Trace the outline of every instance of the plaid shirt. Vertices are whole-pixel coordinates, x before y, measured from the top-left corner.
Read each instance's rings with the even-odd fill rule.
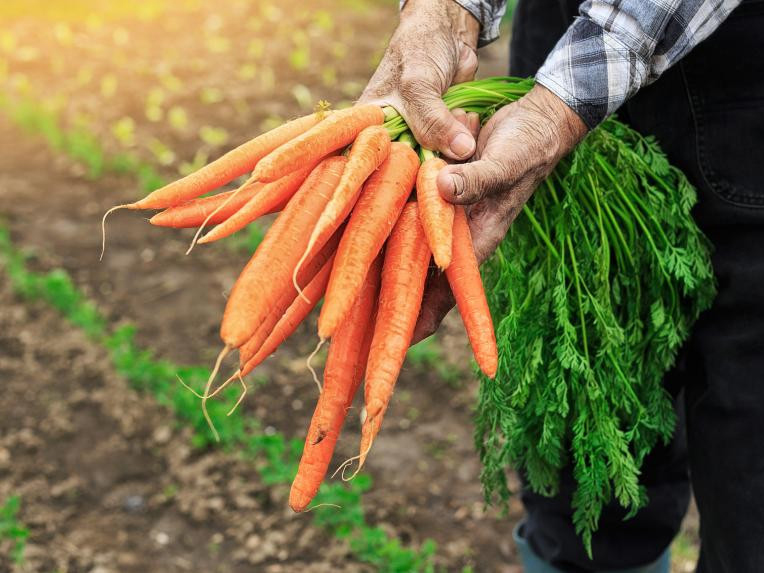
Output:
[[[592,128],[615,111],[642,87],[652,82],[716,29],[741,0],[735,0],[587,0],[581,4],[579,17],[574,21],[549,55],[535,78],[564,101]],[[507,2],[498,0],[455,0],[481,22],[480,44],[484,45],[498,37],[500,21]]]

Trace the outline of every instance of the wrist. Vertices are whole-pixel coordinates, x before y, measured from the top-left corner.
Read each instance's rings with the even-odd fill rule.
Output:
[[[480,32],[480,23],[471,13],[454,0],[405,0],[404,4],[400,14],[400,20],[402,24],[410,20],[420,20],[424,18],[434,21],[439,21],[445,29],[449,30],[453,37],[459,40],[476,51]]]
[[[581,117],[553,92],[540,84],[536,84],[527,95],[517,102],[532,116],[538,132],[543,134],[547,140],[550,162],[555,164],[572,150],[584,137],[589,130]]]

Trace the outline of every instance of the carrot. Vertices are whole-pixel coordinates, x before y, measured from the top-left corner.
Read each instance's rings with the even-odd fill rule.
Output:
[[[181,228],[197,227],[203,223],[212,212],[217,211],[209,220],[208,224],[219,224],[227,219],[242,207],[262,189],[265,184],[258,182],[245,184],[244,188],[237,189],[238,193],[232,198],[233,190],[206,197],[198,198],[177,206],[168,208],[154,215],[149,221],[153,225],[164,227]],[[283,209],[284,204],[274,207],[274,211]]]
[[[335,255],[334,254],[326,261],[321,269],[306,286],[305,292],[311,302],[307,302],[301,297],[296,297],[286,310],[273,328],[269,330],[268,336],[259,348],[247,359],[245,353],[250,341],[243,345],[240,350],[241,361],[245,363],[241,370],[241,375],[246,376],[269,356],[285,341],[292,335],[299,325],[310,313],[324,294],[330,275]]]
[[[365,104],[334,112],[325,120],[280,146],[262,159],[254,169],[253,176],[257,180],[266,182],[278,179],[309,162],[315,161],[331,152],[342,148],[352,143],[363,129],[372,125],[380,125],[385,121],[384,113],[378,105]]]
[[[366,180],[385,160],[389,156],[391,145],[389,135],[386,129],[380,126],[370,126],[360,132],[353,145],[348,155],[347,165],[340,181],[331,199],[324,209],[313,229],[303,257],[307,256],[314,246],[328,238],[345,219],[352,209]],[[295,274],[301,265],[302,260],[295,267]]]
[[[266,234],[262,242],[239,276],[232,289],[226,305],[221,326],[221,336],[227,348],[238,348],[250,338],[283,292],[289,288],[293,270],[305,249],[309,237],[302,231],[313,227],[339,181],[347,160],[343,156],[329,158],[321,162],[308,177]],[[316,244],[315,251],[319,251],[323,244]]]
[[[332,457],[341,428],[364,374],[374,329],[373,325],[380,280],[381,260],[380,255],[371,266],[363,286],[348,315],[337,330],[330,347],[324,372],[324,385],[311,421],[297,473],[291,488],[289,502],[291,508],[296,512],[304,511],[315,496],[325,475]]]
[[[264,184],[260,191],[253,196],[250,200],[237,211],[197,241],[201,244],[213,242],[226,237],[245,227],[253,221],[271,211],[276,207],[288,201],[296,192],[315,166],[312,165],[303,169],[294,172],[270,183]],[[245,185],[257,185],[260,184],[251,179]]]
[[[425,234],[436,264],[441,270],[445,270],[451,262],[452,254],[452,232],[454,217],[454,206],[443,199],[438,190],[436,182],[438,172],[446,165],[445,161],[437,157],[431,157],[423,162],[419,170],[416,183],[417,193],[417,200]]]
[[[416,203],[407,203],[388,241],[382,274],[378,315],[368,363],[365,390],[365,401],[368,418],[373,419],[382,413],[389,401],[413,334],[421,305],[430,257],[430,252],[425,239]]]
[[[477,362],[483,373],[490,378],[495,378],[498,364],[498,354],[493,323],[483,287],[478,264],[474,251],[469,226],[464,208],[458,207],[455,212],[453,231],[453,259],[451,264],[446,270],[446,275],[452,290]]]
[[[398,218],[413,187],[419,165],[418,156],[409,145],[396,142],[391,145],[390,155],[375,173],[369,177],[353,210],[338,248],[336,264],[333,269],[318,322],[319,338],[326,339],[332,336],[356,299],[370,266],[379,252]]]
[[[191,174],[165,186],[153,192],[141,200],[126,206],[131,209],[162,209],[175,206],[215,189],[254,169],[257,163],[273,151],[291,140],[309,131],[327,117],[327,112],[318,112],[288,122],[251,140],[236,148]]]
[[[295,289],[287,287],[280,295],[251,337],[239,350],[240,360],[240,368],[243,369],[247,362],[258,352],[287,310],[295,301],[298,295]],[[321,270],[326,262],[336,251],[342,231],[341,228],[324,246],[301,270],[298,279],[300,285],[308,285]]]

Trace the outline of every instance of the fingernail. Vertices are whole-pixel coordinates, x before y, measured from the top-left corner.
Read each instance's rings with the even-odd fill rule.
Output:
[[[441,173],[439,173],[436,181],[442,197],[453,197],[457,195],[457,184],[455,176],[444,169]]]
[[[452,138],[449,144],[449,148],[452,154],[460,158],[464,158],[468,156],[473,152],[475,144],[474,139],[466,133],[461,132]]]

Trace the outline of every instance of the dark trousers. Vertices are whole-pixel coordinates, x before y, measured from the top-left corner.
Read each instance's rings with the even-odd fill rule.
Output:
[[[605,510],[593,540],[594,561],[588,559],[572,527],[570,501],[575,484],[569,472],[564,473],[560,495],[549,499],[524,489],[521,496],[528,515],[523,534],[536,554],[564,571],[583,572],[634,567],[651,562],[664,551],[678,531],[692,487],[701,515],[701,553],[697,571],[704,573],[764,573],[764,0],[744,2],[713,34],[653,84],[643,89],[617,114],[642,133],[655,134],[672,163],[684,171],[698,190],[699,201],[693,216],[715,246],[713,261],[720,291],[712,308],[701,316],[673,371],[666,376],[665,384],[675,398],[680,421],[671,445],[657,448],[646,460],[641,478],[648,490],[649,504],[632,519],[624,521],[624,512],[614,505]],[[521,76],[533,75],[576,14],[578,2],[562,0],[521,0],[516,10],[511,47],[511,74]]]

